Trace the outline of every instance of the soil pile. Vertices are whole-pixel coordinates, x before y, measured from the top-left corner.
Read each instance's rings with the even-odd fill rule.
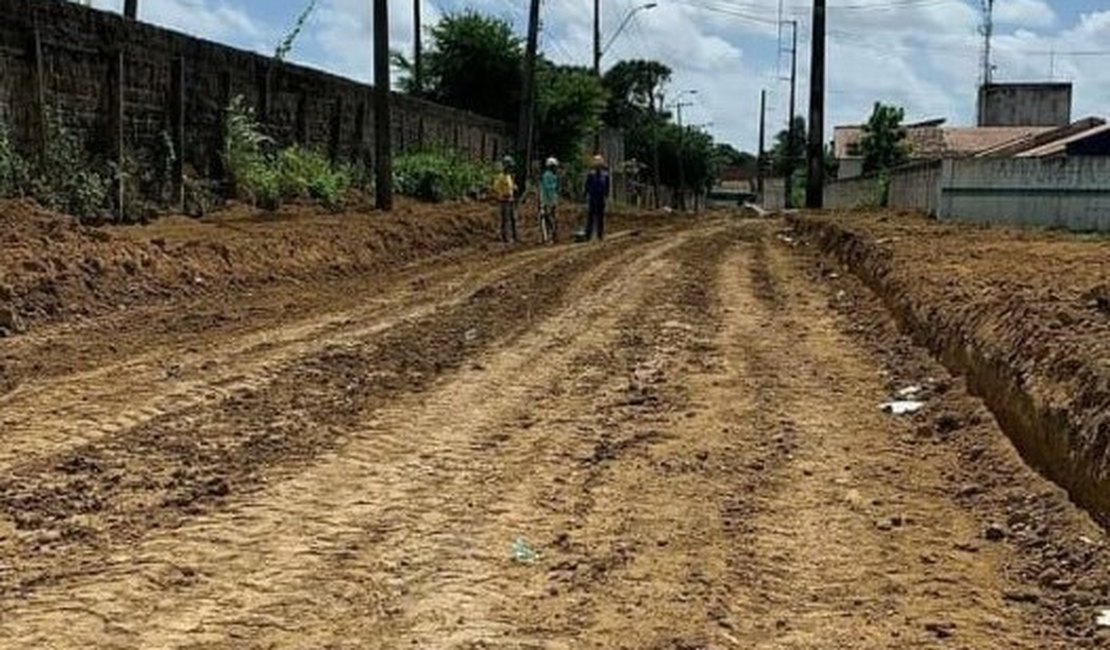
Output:
[[[29,201],[0,202],[0,328],[16,334],[32,323],[78,315],[89,315],[152,300],[186,297],[219,288],[244,287],[260,283],[371,271],[491,240],[492,229],[488,208],[480,205],[425,206],[405,203],[386,219],[380,214],[326,214],[312,208],[292,207],[267,217],[240,206],[201,222],[174,216],[148,226],[94,228],[80,225],[73,218],[45,211]]]

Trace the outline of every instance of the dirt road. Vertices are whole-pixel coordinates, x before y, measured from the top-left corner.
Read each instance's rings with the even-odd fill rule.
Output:
[[[1095,648],[1110,642],[1094,622],[1108,585],[1089,582],[1106,575],[1105,534],[1020,461],[985,409],[920,351],[902,341],[903,363],[921,376],[899,376],[878,351],[883,339],[834,307],[845,296],[814,280],[811,260],[775,238],[783,224],[716,219],[620,234],[604,244],[472,254],[410,266],[394,275],[279,288],[226,303],[163,306],[133,317],[46,328],[12,340],[8,355],[25,376],[0,402],[0,646],[16,648],[799,648]],[[1069,526],[1047,531],[1042,549],[1058,540],[1090,546],[1083,558],[1031,556],[1013,537],[1012,511],[974,496],[995,475],[1009,479],[1004,488],[1068,513]],[[897,418],[878,409],[893,387],[913,380],[935,392],[921,415]],[[957,436],[974,436],[981,452],[970,460]],[[517,539],[537,554],[514,560]]]

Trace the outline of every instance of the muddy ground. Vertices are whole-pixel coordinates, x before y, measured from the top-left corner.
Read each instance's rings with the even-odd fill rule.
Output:
[[[237,283],[201,283],[188,295],[147,293],[120,309],[92,299],[84,315],[68,307],[31,320],[29,332],[0,340],[9,383],[0,401],[0,641],[2,647],[375,648],[1097,648],[1110,643],[1095,617],[1110,604],[1107,534],[1059,488],[1025,464],[984,403],[899,330],[875,293],[781,221],[744,221],[725,215],[683,220],[625,217],[605,244],[504,249],[492,244],[493,222],[478,211],[471,234],[404,260],[372,256],[331,275],[312,266]],[[308,217],[281,224],[249,225],[250,234],[229,247],[264,269],[289,263],[269,251],[271,227],[311,241],[319,227]],[[926,407],[909,417],[883,413],[878,404],[911,383],[921,385]]]

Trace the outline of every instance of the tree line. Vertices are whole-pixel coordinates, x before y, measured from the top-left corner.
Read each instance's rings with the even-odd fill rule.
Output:
[[[593,134],[604,125],[623,132],[627,160],[637,163],[640,179],[646,186],[655,182],[682,191],[698,192],[710,189],[723,165],[752,165],[754,160],[729,145],[718,143],[707,133],[693,126],[678,126],[662,95],[673,71],[662,62],[647,60],[621,60],[598,78],[586,67],[557,64],[540,55],[537,61],[534,142],[538,157],[554,156],[573,168],[583,164],[583,154],[589,150]],[[398,85],[402,91],[434,102],[514,123],[520,108],[524,44],[507,21],[471,10],[446,15],[429,30],[418,81],[413,62],[401,53],[393,53],[393,65],[400,71]]]

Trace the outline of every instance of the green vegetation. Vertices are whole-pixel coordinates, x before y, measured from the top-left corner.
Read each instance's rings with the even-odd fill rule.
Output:
[[[31,180],[31,194],[46,207],[71,214],[83,220],[101,220],[110,212],[113,177],[119,175],[120,169],[113,174],[102,165],[88,159],[78,138],[62,121],[55,112],[49,111],[47,116],[45,149],[37,164]]]
[[[876,102],[871,116],[863,128],[863,135],[859,144],[860,153],[863,157],[863,173],[884,172],[907,162],[911,151],[910,143],[906,141],[907,132],[902,123],[904,116],[904,109]]]
[[[481,191],[490,183],[495,171],[492,166],[482,166],[463,159],[454,153],[431,151],[404,155],[395,159],[393,165],[396,190],[400,193],[427,201],[438,202],[446,200],[459,200]]]
[[[0,198],[8,198],[22,196],[28,184],[30,173],[30,169],[26,161],[18,152],[12,140],[11,130],[6,121],[0,119]]]
[[[223,159],[228,178],[230,195],[267,210],[275,210],[286,200],[315,200],[332,210],[341,207],[344,196],[352,184],[352,171],[345,166],[333,165],[324,155],[296,146],[276,150],[271,139],[263,134],[252,111],[241,97],[236,97],[228,108],[225,126]]]
[[[511,24],[504,20],[470,10],[460,13],[449,13],[429,30],[430,39],[423,56],[423,88],[416,89],[411,62],[397,52],[393,56],[393,63],[402,73],[398,83],[404,91],[431,101],[510,122],[516,121],[520,100],[521,74],[524,55],[522,41],[515,35]]]
[[[0,197],[32,196],[44,206],[71,214],[83,220],[102,220],[109,212],[111,205],[111,189],[114,179],[122,177],[120,170],[111,171],[87,158],[77,137],[52,111],[48,111],[47,116],[44,151],[37,159],[30,161],[19,153],[16,147],[9,126],[0,120]]]

